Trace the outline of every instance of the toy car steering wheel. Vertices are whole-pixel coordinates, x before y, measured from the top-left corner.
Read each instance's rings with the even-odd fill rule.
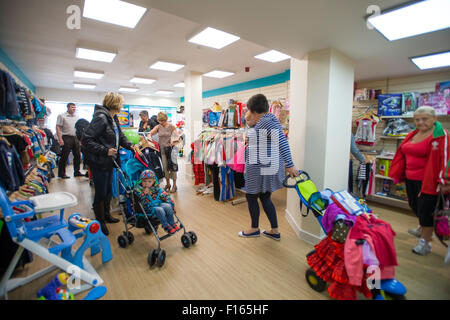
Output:
[[[286,177],[283,181],[283,185],[287,188],[295,188],[298,183],[308,181],[306,180],[310,180],[309,174],[307,172],[299,170],[299,176],[292,178],[291,177],[290,175],[286,176]],[[289,184],[288,181],[289,179],[294,179],[295,181],[295,183],[293,184]]]

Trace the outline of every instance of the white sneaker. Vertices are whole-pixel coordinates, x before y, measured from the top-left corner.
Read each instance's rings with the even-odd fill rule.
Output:
[[[408,229],[408,233],[416,237],[420,238],[421,236],[421,227],[420,225],[415,229]]]
[[[418,245],[412,249],[413,252],[419,255],[426,255],[430,253],[431,253],[431,244],[426,241],[425,239],[421,238],[419,241]]]
[[[212,187],[208,188],[201,194],[205,195],[208,194],[212,194],[214,192],[214,188]]]

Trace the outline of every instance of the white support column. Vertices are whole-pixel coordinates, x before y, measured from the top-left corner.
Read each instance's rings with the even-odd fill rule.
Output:
[[[290,136],[290,146],[293,151],[294,162],[298,168],[307,172],[319,191],[328,188],[338,191],[347,189],[348,179],[350,144],[354,73],[354,65],[353,61],[335,49],[324,49],[309,53],[306,61],[291,59]],[[311,243],[317,243],[324,235],[316,218],[311,214],[306,218],[302,218],[299,209],[299,200],[294,190],[288,192],[286,213],[288,220],[301,239]]]
[[[185,148],[186,153],[190,153],[190,145],[195,139],[198,134],[200,134],[202,127],[202,75],[203,74],[191,71],[186,71],[185,76],[185,87],[184,91],[185,99],[185,115],[186,121],[185,126],[186,144]]]

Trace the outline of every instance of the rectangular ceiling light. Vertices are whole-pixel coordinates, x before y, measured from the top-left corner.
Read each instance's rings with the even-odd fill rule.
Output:
[[[104,77],[104,73],[95,72],[91,72],[79,70],[74,70],[74,77],[81,78],[97,79],[101,79]]]
[[[80,59],[92,60],[97,61],[111,63],[115,58],[117,54],[115,53],[101,51],[83,48],[77,48],[76,53],[76,57]]]
[[[173,91],[163,90],[159,90],[155,92],[155,94],[164,95],[168,95],[173,94]]]
[[[449,17],[450,7],[450,0],[428,0],[426,1],[420,1],[410,5],[381,14],[377,16],[371,16],[367,21],[390,41],[401,39],[448,28],[450,27],[450,21]]]
[[[203,75],[203,76],[217,78],[223,78],[228,77],[234,74],[234,73],[223,71],[217,70],[215,70],[208,73],[204,74]]]
[[[166,62],[160,61],[159,61],[150,66],[151,70],[152,69],[167,71],[175,72],[184,67],[184,65]]]
[[[129,28],[135,28],[147,10],[146,8],[122,1],[118,0],[85,0],[83,15],[83,17],[117,25]]]
[[[140,88],[130,87],[120,87],[119,91],[122,92],[137,92],[139,89]]]
[[[185,84],[182,82],[178,82],[180,83],[176,83],[174,86],[174,87],[178,87],[183,88],[185,87]]]
[[[291,57],[287,55],[275,50],[271,50],[266,52],[255,56],[255,58],[266,61],[274,63],[282,61],[290,58]]]
[[[95,84],[91,84],[79,83],[73,83],[73,84],[75,88],[84,89],[93,89],[97,86]]]
[[[147,78],[138,77],[135,77],[129,81],[133,83],[146,84],[151,84],[155,82],[156,81],[155,79]]]
[[[240,37],[235,36],[231,34],[209,27],[204,30],[187,41],[189,42],[218,49],[220,49],[240,39]]]
[[[446,51],[448,52],[437,53],[419,57],[415,57],[411,58],[411,60],[418,68],[422,70],[431,69],[437,68],[450,67],[450,51]]]

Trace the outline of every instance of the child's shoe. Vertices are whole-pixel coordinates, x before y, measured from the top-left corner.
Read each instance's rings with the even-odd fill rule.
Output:
[[[180,228],[176,223],[172,225],[172,228],[176,231],[174,232],[178,232],[180,229]]]
[[[174,234],[176,232],[174,228],[172,226],[168,225],[169,226],[164,227],[164,229],[167,233],[172,234]]]

